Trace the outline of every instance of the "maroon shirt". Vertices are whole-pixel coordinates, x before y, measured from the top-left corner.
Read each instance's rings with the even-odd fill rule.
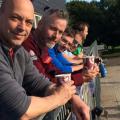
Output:
[[[34,64],[38,69],[40,73],[46,74],[45,69],[43,65],[44,64],[40,58],[41,58],[41,51],[36,42],[33,38],[32,35],[30,35],[27,40],[23,43],[24,48],[29,52],[30,56],[32,59]]]
[[[41,52],[41,50],[38,45],[36,41],[34,39],[32,35],[32,33],[28,38],[23,44],[24,48],[29,52],[30,56],[31,57],[34,64],[36,66],[40,73],[42,73],[51,79],[52,82],[56,82],[54,78],[55,73],[56,74],[60,74],[61,73],[60,70],[59,70],[53,65],[51,61],[53,59],[49,56],[48,49],[49,48],[44,48]],[[42,54],[42,52],[43,50],[44,51],[43,53],[45,54]]]

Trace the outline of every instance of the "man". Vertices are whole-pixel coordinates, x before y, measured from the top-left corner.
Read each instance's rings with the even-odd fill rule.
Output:
[[[38,71],[34,66],[28,54],[21,45],[22,43],[28,36],[32,27],[34,12],[33,6],[30,0],[4,0],[0,10],[0,119],[3,120],[17,120],[19,119],[24,120],[28,120],[36,117],[42,114],[52,110],[64,104],[74,96],[72,95],[76,93],[74,84],[73,86],[74,81],[67,82],[62,84],[60,87],[56,88],[54,84],[53,84],[44,76],[38,72]],[[53,92],[51,94],[51,96],[49,92]],[[45,97],[45,95],[49,95],[48,94],[50,95]]]
[[[76,59],[76,56],[71,53],[73,51],[77,48],[76,47],[73,43],[74,38],[74,34],[71,28],[69,27],[67,27],[62,36],[60,41],[59,42],[56,46],[56,50],[57,49],[59,53],[60,51],[62,55],[60,56],[63,57],[69,61],[67,62],[70,62],[71,63],[72,71],[72,72],[80,70],[81,68],[83,68],[78,66],[81,64],[81,66],[82,66],[83,60],[81,59]],[[69,59],[66,58],[66,55],[70,56],[69,57]],[[62,64],[62,60],[60,60],[61,62]],[[67,71],[70,72],[71,72],[71,71]],[[57,58],[57,55],[56,56]],[[64,62],[63,63],[64,65]]]
[[[74,31],[68,27],[65,31],[62,38],[61,39],[60,43],[61,43],[58,48],[59,50],[61,47],[61,50],[63,57],[65,57],[68,61],[74,65],[81,64],[82,60],[82,58],[76,57],[78,56],[72,54],[72,52],[76,49],[76,45],[75,47],[73,40],[74,42]],[[84,77],[82,82],[87,82],[91,81],[95,76],[96,78],[96,76],[99,72],[98,66],[95,64],[94,63],[93,69],[89,70],[84,70],[83,68],[83,72],[82,70],[81,73],[80,72],[80,71],[77,71],[78,74],[76,74],[75,73],[75,79],[77,79],[77,77],[80,79],[81,78],[80,74]],[[65,49],[62,50],[62,48],[63,48]],[[80,75],[78,76],[76,76],[76,75]]]
[[[83,64],[81,63],[82,58],[80,59],[76,59],[80,57],[78,57],[72,54],[71,52],[76,49],[76,46],[73,44],[74,36],[73,32],[68,26],[64,33],[61,39],[57,45],[53,48],[51,49],[50,53],[51,57],[53,56],[53,62],[56,66],[58,68],[64,73],[65,72],[63,71],[68,72],[66,70],[66,65],[70,67],[75,66],[79,65],[77,64]],[[93,78],[95,78],[99,71],[98,67],[95,63],[93,66],[93,69],[88,69],[90,70],[86,69],[85,68],[85,71],[83,67],[82,71],[78,71],[74,72],[71,73],[71,76],[74,81],[76,86],[76,90],[78,94],[78,95],[82,96],[81,91],[81,85],[85,82],[89,82],[93,80]],[[67,60],[72,64],[67,64],[69,63],[64,61],[66,60],[64,60],[66,57],[67,55],[67,58],[70,58],[68,59]],[[76,118],[74,114],[72,114],[72,119],[75,120],[76,120]],[[60,65],[58,64],[62,64],[61,66],[63,66],[64,71],[61,69]],[[51,52],[53,54],[52,52],[54,52],[55,55],[54,56],[52,54],[51,56]],[[74,107],[73,105],[73,108],[75,111]]]
[[[88,34],[89,25],[85,22],[80,22],[75,24],[74,23],[73,28],[75,32],[75,40],[77,41],[74,41],[78,47],[77,48],[73,53],[72,51],[73,54],[79,56],[80,58],[83,54],[83,43],[86,38]]]
[[[38,25],[37,29],[35,30],[33,34],[31,34],[27,40],[28,41],[25,41],[23,45],[27,50],[30,54],[31,58],[32,58],[34,63],[40,72],[42,71],[44,74],[48,73],[48,69],[45,69],[51,61],[51,57],[49,56],[48,51],[49,48],[53,48],[56,43],[60,40],[63,33],[68,23],[68,15],[65,11],[56,9],[50,9],[52,10],[48,10],[42,18]],[[76,111],[75,111],[78,118],[80,120],[81,116],[81,112],[84,117],[84,120],[89,120],[90,118],[89,111],[89,107],[80,99],[78,95],[73,95],[72,99],[71,100],[73,106],[75,106]]]

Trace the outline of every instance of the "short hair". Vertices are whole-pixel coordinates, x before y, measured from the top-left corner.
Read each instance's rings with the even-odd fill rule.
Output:
[[[53,15],[55,14],[57,18],[64,19],[68,21],[69,19],[69,15],[67,11],[62,9],[49,9],[45,11],[43,15],[43,19]]]
[[[66,35],[74,38],[75,32],[74,34],[74,30],[70,27],[68,26],[65,30],[63,34],[64,35]]]
[[[79,22],[73,25],[72,28],[74,29],[75,33],[79,32],[84,31],[85,27],[87,26],[89,29],[89,24],[86,22],[81,22],[83,21]]]
[[[45,6],[43,10],[44,10],[44,12],[49,9],[51,8],[49,6]]]

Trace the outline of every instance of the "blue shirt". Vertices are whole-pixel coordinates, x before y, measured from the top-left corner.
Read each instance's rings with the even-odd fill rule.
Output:
[[[57,50],[57,44],[56,46],[50,49],[50,47],[48,50],[49,54],[52,59],[52,62],[56,67],[57,68],[62,72],[65,73],[71,73],[72,71],[72,66],[71,68],[72,63],[71,63],[64,58],[62,54],[62,53]]]

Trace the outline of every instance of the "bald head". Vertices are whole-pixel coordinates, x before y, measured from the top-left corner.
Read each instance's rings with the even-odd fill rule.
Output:
[[[1,7],[1,12],[5,12],[7,10],[12,8],[22,6],[20,5],[24,6],[23,5],[27,7],[28,5],[29,7],[32,11],[30,12],[34,12],[34,9],[31,1],[29,0],[3,0]]]
[[[2,6],[0,10],[0,23],[1,27],[0,28],[0,38],[6,40],[9,44],[14,45],[21,45],[22,43],[28,36],[32,27],[32,25],[34,17],[34,9],[32,4],[30,0],[4,0]]]

